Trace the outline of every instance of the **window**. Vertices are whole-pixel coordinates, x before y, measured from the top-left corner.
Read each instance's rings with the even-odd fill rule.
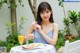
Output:
[[[80,0],[64,0],[64,2],[80,2]]]

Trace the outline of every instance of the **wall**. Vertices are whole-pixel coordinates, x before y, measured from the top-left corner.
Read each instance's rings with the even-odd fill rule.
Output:
[[[10,22],[10,9],[8,9],[8,7],[5,3],[2,8],[0,10],[0,38],[1,40],[5,40],[6,36],[7,36],[7,32],[5,24],[6,22]]]

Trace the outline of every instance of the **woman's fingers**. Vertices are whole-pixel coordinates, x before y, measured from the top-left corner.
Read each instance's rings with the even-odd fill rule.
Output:
[[[26,37],[24,37],[24,40],[27,41],[29,39]]]
[[[38,26],[37,22],[33,22],[32,25],[33,25],[33,29],[35,30],[40,27]]]
[[[28,37],[29,39],[33,39],[34,38],[33,34],[29,34]]]

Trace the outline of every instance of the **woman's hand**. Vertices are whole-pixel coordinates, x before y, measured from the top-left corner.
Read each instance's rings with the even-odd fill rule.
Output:
[[[33,22],[32,24],[33,30],[37,30],[36,29],[37,22]]]
[[[41,29],[41,25],[37,24],[37,22],[33,22],[32,24],[33,26],[33,30],[37,30],[36,29],[41,33],[43,33],[43,30]]]
[[[32,34],[30,34],[26,36],[25,39],[25,40],[34,39],[34,35]]]
[[[34,35],[33,34],[29,34],[27,37],[29,38],[27,39],[33,39],[34,37]]]
[[[33,27],[34,30],[38,29],[39,31],[42,30],[40,25],[38,24],[36,23],[38,22],[34,22],[32,23]]]
[[[41,33],[44,31],[42,30],[40,25],[39,24],[35,24],[37,25],[35,26],[37,30]]]

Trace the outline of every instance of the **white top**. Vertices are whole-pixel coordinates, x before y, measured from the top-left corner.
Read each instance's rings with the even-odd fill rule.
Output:
[[[16,47],[11,48],[10,53],[56,53],[56,51],[54,47],[55,46],[50,45],[46,45],[46,46],[42,48],[38,48],[30,50],[28,50],[24,49],[19,46],[14,46]]]

